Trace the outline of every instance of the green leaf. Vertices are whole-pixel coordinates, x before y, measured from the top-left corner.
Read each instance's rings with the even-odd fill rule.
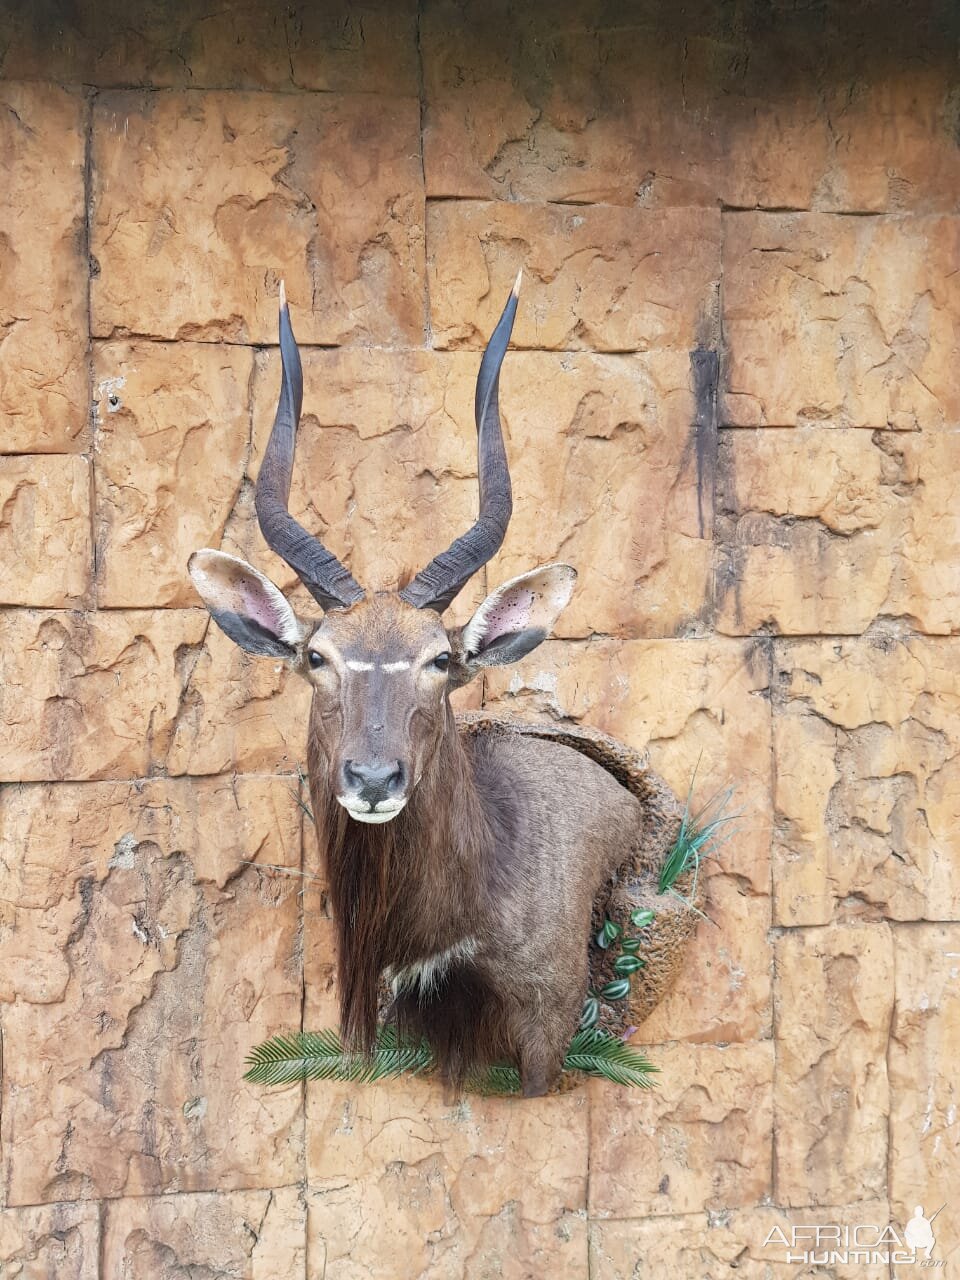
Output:
[[[622,978],[609,982],[600,988],[599,994],[607,1000],[619,1000],[625,998],[630,992],[630,982],[628,978]]]
[[[645,962],[637,956],[625,955],[618,958],[615,962],[613,968],[615,973],[619,975],[631,975],[643,967]]]
[[[638,951],[643,939],[630,937],[623,940],[621,944],[621,949],[624,953],[632,955]]]
[[[600,1001],[595,997],[587,997],[584,1001],[579,1026],[580,1030],[587,1030],[595,1026],[598,1021],[600,1014]]]
[[[648,909],[637,909],[631,913],[630,919],[632,924],[636,927],[646,927],[654,921],[656,913]]]
[[[328,1029],[315,1033],[305,1032],[276,1036],[255,1048],[246,1059],[249,1068],[244,1078],[252,1082],[274,1085],[303,1080],[336,1080],[368,1082],[407,1073],[419,1073],[434,1066],[432,1055],[427,1043],[413,1044],[400,1041],[394,1029],[381,1027],[374,1051],[369,1057],[343,1048],[338,1032]]]
[[[608,948],[622,932],[622,928],[610,919],[606,919],[596,938],[597,945],[603,949]]]

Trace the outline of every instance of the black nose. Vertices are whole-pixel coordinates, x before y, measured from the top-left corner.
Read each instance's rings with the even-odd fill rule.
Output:
[[[362,800],[374,807],[402,789],[404,781],[404,770],[400,761],[394,761],[385,765],[373,764],[362,764],[349,760],[344,763],[343,770],[344,780],[348,791],[355,793]]]

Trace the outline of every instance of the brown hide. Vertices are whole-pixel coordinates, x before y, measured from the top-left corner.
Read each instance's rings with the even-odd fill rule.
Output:
[[[575,1031],[587,985],[589,936],[595,896],[636,848],[644,822],[642,804],[598,764],[568,745],[528,738],[495,726],[463,739],[447,702],[443,735],[405,809],[391,822],[376,827],[352,821],[332,794],[316,717],[312,718],[308,749],[311,795],[325,857],[338,936],[338,969],[343,1033],[351,1042],[368,1049],[374,1041],[381,973],[413,966],[470,939],[476,945],[469,957],[455,960],[433,988],[399,992],[390,1014],[407,1032],[428,1037],[446,1078],[457,1084],[471,1066],[510,1057],[520,1066],[525,1094],[542,1093],[558,1076],[567,1044]]]

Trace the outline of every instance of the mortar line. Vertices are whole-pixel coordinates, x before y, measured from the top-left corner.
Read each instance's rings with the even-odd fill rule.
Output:
[[[421,187],[423,194],[423,264],[424,294],[423,345],[428,349],[433,349],[432,315],[428,269],[427,202],[424,143],[425,99],[425,89],[424,68],[421,39],[421,25],[423,13],[423,1],[418,0],[415,27],[415,35],[417,63],[418,140]]]
[[[98,1280],[107,1280],[106,1261],[106,1225],[108,1201],[102,1199],[97,1201],[97,1224],[98,1228],[97,1251],[97,1274]]]
[[[95,400],[95,390],[92,285],[93,120],[97,88],[85,91],[84,123],[82,263],[84,273],[87,333],[85,357],[87,376],[87,401],[85,409],[89,434],[89,472],[88,479],[90,544],[89,583],[83,597],[94,611],[98,606],[100,566],[99,562],[97,460],[99,436],[98,411]]]
[[[0,1134],[4,1134],[3,1123],[4,1075],[4,1043],[3,1020],[3,1008],[0,1006]],[[7,1161],[7,1177],[0,1185],[0,1214],[7,1208],[7,1194],[9,1181],[12,1177],[12,1161]]]
[[[778,1203],[777,1189],[777,1086],[779,1061],[778,1048],[779,1043],[777,1013],[776,949],[774,935],[769,938],[770,1012],[770,1035],[773,1053],[771,1084],[771,1137],[769,1183],[769,1194],[774,1204]],[[771,818],[768,847],[770,926],[773,925],[776,897],[775,871],[773,855],[776,797],[777,762],[775,744],[776,719],[773,714],[773,702],[775,694],[776,648],[776,639],[771,636],[767,649],[768,706],[769,724],[770,814]]]
[[[249,1185],[208,1188],[196,1190],[162,1191],[142,1193],[124,1193],[120,1195],[45,1201],[5,1205],[5,1210],[36,1209],[51,1209],[57,1206],[88,1206],[102,1207],[105,1211],[110,1205],[132,1200],[153,1200],[166,1202],[187,1197],[209,1196],[218,1198],[242,1194],[261,1193],[268,1196],[278,1191],[299,1190],[303,1183],[298,1181],[277,1186]]]
[[[784,644],[801,644],[814,640],[826,643],[863,641],[871,638],[873,627],[886,623],[898,627],[896,638],[905,641],[917,640],[932,644],[952,643],[960,640],[960,631],[938,633],[924,631],[902,625],[899,618],[880,615],[859,632],[774,632],[763,630],[748,632],[705,631],[692,634],[675,634],[630,636],[598,631],[585,635],[548,637],[546,644],[586,645],[604,642],[651,645],[664,643],[695,644],[715,640],[729,644],[771,640]],[[30,613],[81,618],[92,613],[109,614],[113,613],[192,614],[203,612],[201,605],[142,603],[144,604],[98,605],[96,609],[24,604],[0,604],[0,616],[10,613]],[[309,608],[309,600],[303,604]]]
[[[885,1053],[885,1068],[887,1079],[886,1155],[885,1166],[885,1184],[888,1216],[892,1221],[894,1211],[892,1201],[893,1149],[893,1115],[894,1105],[890,1066],[891,1054],[897,1010],[897,931],[895,927],[896,921],[887,921],[890,929],[892,966],[892,996]],[[889,1266],[891,1280],[895,1274],[892,1260]]]

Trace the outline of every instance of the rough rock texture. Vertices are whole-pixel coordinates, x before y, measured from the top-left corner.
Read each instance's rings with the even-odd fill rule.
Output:
[[[389,1258],[390,1274],[400,1280],[502,1274],[510,1280],[549,1273],[570,1277],[586,1275],[586,1203],[590,1102],[587,1090],[525,1103],[471,1097],[456,1104],[446,1103],[433,1083],[413,1081],[358,1091],[342,1085],[316,1084],[308,1087],[308,1198],[311,1238],[321,1241],[328,1274],[356,1279],[378,1274]]]
[[[232,1280],[306,1280],[317,1273],[306,1269],[305,1210],[303,1191],[291,1185],[272,1190],[254,1190],[157,1198],[149,1197],[112,1202],[107,1206],[103,1234],[103,1274],[131,1280],[180,1280],[184,1277],[228,1277]]]
[[[90,495],[90,469],[87,459],[75,456],[26,455],[0,458],[0,603],[41,606],[68,606],[81,604],[89,585],[91,562],[89,505]]]
[[[804,428],[724,432],[718,458],[717,530],[719,546],[714,587],[718,628],[736,635],[764,629],[791,634],[848,634],[864,632],[877,617],[907,617],[922,631],[937,634],[955,633],[960,612],[960,584],[953,569],[960,560],[960,438],[955,429],[929,434]]]
[[[848,426],[912,430],[954,426],[960,413],[960,393],[955,375],[956,326],[960,320],[960,284],[953,269],[960,251],[960,220],[953,216],[840,218],[821,214],[725,214],[724,245],[724,323],[730,350],[724,381],[724,421],[736,426],[789,426],[804,422]]]
[[[549,6],[517,6],[506,0],[474,7],[463,0],[433,0],[424,6],[421,38],[428,110],[424,144],[428,196],[655,205],[714,204],[840,210],[955,209],[960,166],[956,143],[956,95],[952,56],[958,28],[956,10],[945,4],[917,5],[905,23],[902,10],[886,9],[879,17],[871,3],[827,4],[812,11],[789,4],[728,6],[701,0],[680,9],[650,3],[568,0]]]
[[[275,340],[278,280],[285,278],[294,325],[305,342],[420,342],[424,330],[423,189],[418,153],[418,109],[416,99],[379,100],[371,95],[182,94],[108,93],[95,105],[91,247],[98,266],[91,287],[93,333],[104,338],[126,332],[168,338],[261,342]]]
[[[947,1200],[960,1175],[960,1146],[955,1139],[960,1095],[956,1074],[941,1064],[952,1062],[960,1047],[960,927],[956,924],[900,927],[895,937],[896,999],[888,1058],[891,1093],[890,1140],[896,1156],[890,1183],[891,1206],[902,1224],[912,1215],[916,1204],[922,1203],[928,1216]],[[955,1268],[960,1257],[960,1225],[956,1216],[945,1211],[937,1221],[937,1256],[948,1260],[946,1266]]]
[[[58,87],[0,82],[0,165],[5,176],[0,193],[0,408],[3,452],[63,453],[86,447],[88,437],[86,354],[88,342],[84,202],[84,144],[87,109],[80,88],[68,90]]]
[[[193,605],[196,598],[183,567],[194,550],[202,546],[220,546],[225,527],[239,497],[249,446],[249,404],[254,364],[253,352],[241,347],[195,343],[108,342],[96,344],[94,372],[97,443],[97,525],[98,603],[105,608]]]
[[[251,0],[235,0],[213,6],[208,0],[181,0],[174,6],[163,0],[145,0],[134,9],[122,0],[64,8],[54,2],[23,6],[11,2],[4,5],[5,41],[0,53],[0,72],[6,77],[77,80],[98,86],[122,88],[133,84],[159,88],[211,87],[416,95],[417,91],[416,6],[413,0],[333,0],[320,6],[300,0],[275,10]]]
[[[774,736],[776,759],[774,870],[775,919],[783,925],[827,924],[836,919],[951,920],[960,915],[960,862],[956,855],[956,834],[960,824],[960,655],[956,642],[912,636],[896,626],[878,626],[862,637],[840,641],[777,642],[775,660]]]
[[[891,928],[886,922],[842,924],[831,930],[811,930],[783,934],[775,945],[777,984],[777,1075],[774,1100],[776,1133],[775,1183],[778,1202],[788,1205],[845,1203],[856,1200],[862,1189],[877,1193],[886,1185],[890,1088],[885,1056],[894,1004],[894,946]]]
[[[251,1044],[298,1021],[301,987],[299,925],[300,816],[294,779],[217,779],[22,786],[3,792],[1,816],[11,905],[4,905],[0,928],[5,960],[0,995],[4,1008],[3,1194],[10,1205],[200,1189],[280,1185],[296,1180],[302,1170],[298,1090],[259,1097],[242,1082],[244,1052]],[[69,848],[69,864],[51,864],[51,850]]]
[[[63,1202],[50,1205],[0,1211],[0,1274],[22,1280],[45,1280],[49,1276],[60,1280],[99,1280],[100,1209],[98,1205]]]
[[[433,339],[437,346],[484,346],[519,269],[524,272],[522,305],[512,339],[517,347],[611,351],[689,348],[714,336],[721,218],[714,210],[643,211],[600,206],[563,208],[553,205],[444,202],[430,205],[427,226]]]
[[[813,1280],[813,1276],[842,1280],[889,1280],[889,1264],[858,1260],[820,1266],[823,1249],[817,1249],[817,1263],[803,1262],[803,1248],[784,1247],[781,1237],[792,1243],[794,1227],[800,1239],[809,1240],[809,1222],[863,1224],[878,1228],[865,1237],[874,1240],[890,1219],[886,1200],[809,1211],[767,1207],[727,1210],[673,1218],[669,1230],[656,1218],[591,1223],[590,1232],[590,1280],[656,1280],[665,1275],[710,1280],[729,1280],[731,1271],[748,1280]]]
[[[185,682],[194,668],[210,621],[205,612],[195,609],[187,611],[66,612],[33,610],[5,611],[0,615],[0,721],[4,729],[0,745],[0,780],[9,782],[93,778],[138,778],[159,766],[179,723]]]
[[[747,1045],[661,1046],[656,1055],[662,1077],[654,1095],[637,1091],[627,1095],[608,1082],[591,1082],[591,1148],[589,1212],[596,1219],[683,1213],[703,1209],[716,1211],[754,1204],[770,1194],[773,1046],[768,1040]]]
[[[960,212],[960,10],[949,0],[736,0],[563,0],[540,6],[505,0],[295,0],[278,7],[247,0],[0,0],[0,1201],[1,1280],[379,1280],[380,1276],[609,1280],[911,1275],[912,1265],[789,1262],[765,1237],[811,1223],[893,1223],[940,1206],[933,1259],[957,1265],[960,839]],[[525,285],[500,390],[515,509],[503,549],[449,611],[461,624],[493,587],[540,562],[571,562],[580,578],[552,641],[457,693],[458,707],[604,730],[640,752],[693,811],[733,786],[727,837],[700,866],[707,905],[678,983],[633,1036],[661,1071],[657,1090],[631,1095],[595,1083],[543,1101],[449,1100],[427,1082],[263,1090],[242,1083],[245,1054],[271,1032],[336,1023],[334,932],[319,851],[297,794],[310,693],[277,663],[245,657],[206,617],[184,570],[194,548],[218,545],[269,572],[305,616],[317,607],[258,535],[252,499],[278,390],[277,295],[284,277],[303,358],[306,398],[290,506],[370,587],[391,586],[447,545],[477,511],[473,391],[481,349],[520,267]]]

